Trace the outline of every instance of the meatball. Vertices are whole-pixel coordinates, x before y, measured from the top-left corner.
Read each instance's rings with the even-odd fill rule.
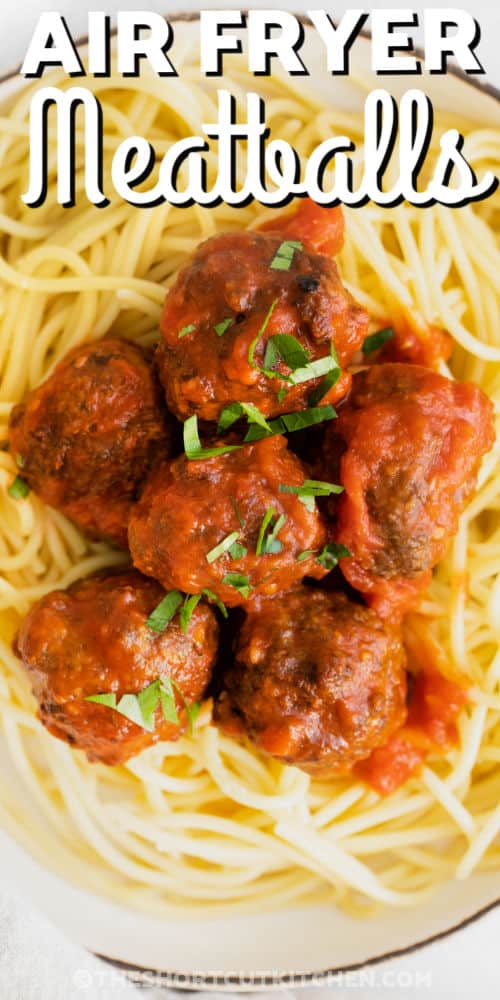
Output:
[[[333,260],[315,249],[321,243],[318,223],[312,227],[311,245],[305,241],[311,229],[299,218],[295,234],[292,217],[283,223],[284,232],[242,231],[215,236],[202,243],[167,295],[161,322],[162,337],[157,352],[158,369],[170,410],[182,421],[194,413],[206,421],[216,421],[223,406],[240,401],[254,403],[266,417],[306,408],[308,398],[322,378],[304,380],[295,385],[284,380],[292,371],[279,355],[265,353],[270,338],[282,333],[299,340],[297,367],[330,356],[334,347],[341,366],[345,366],[365,339],[369,318],[343,287]],[[350,377],[346,372],[324,398],[331,403],[342,397],[350,386]],[[287,260],[278,256],[285,239],[293,234],[301,249],[292,249]],[[325,227],[325,244],[333,239],[331,228]],[[302,227],[306,234],[301,245]]]
[[[132,570],[118,574],[92,577],[74,584],[66,591],[53,591],[33,607],[23,622],[16,641],[16,650],[29,674],[42,722],[53,735],[86,752],[88,759],[114,765],[122,763],[148,746],[161,740],[176,740],[186,726],[185,701],[189,706],[200,700],[209,682],[217,651],[218,627],[214,613],[207,604],[200,602],[192,614],[185,635],[175,617],[162,632],[154,631],[147,623],[148,617],[165,595],[159,584]],[[163,675],[172,680],[179,722],[166,721],[159,706],[155,711],[153,732],[148,731],[111,707],[86,700],[89,696],[113,693],[118,704],[122,696],[141,692]]]
[[[302,587],[293,592],[258,602],[248,613],[236,643],[234,664],[226,670],[214,717],[223,729],[236,736],[247,734],[261,750],[312,773],[332,773],[349,768],[357,761],[365,758],[404,722],[406,685],[405,656],[399,632],[381,621],[373,611],[351,601],[343,594]]]
[[[475,485],[480,459],[493,445],[492,404],[479,388],[469,383],[456,383],[423,367],[404,364],[377,365],[354,376],[352,392],[333,429],[326,429],[321,474],[336,474],[345,488],[332,512],[336,520],[335,539],[349,549],[353,558],[342,559],[341,566],[346,579],[366,596],[379,613],[388,614],[397,607],[402,610],[411,605],[422,586],[428,582],[431,568],[444,556],[449,538],[456,532],[459,517]]]
[[[144,477],[153,461],[172,454],[172,423],[164,410],[159,387],[144,352],[137,346],[124,340],[108,338],[75,349],[59,363],[50,377],[12,411],[9,432],[10,447],[22,469],[22,477],[44,501],[63,512],[91,536],[108,538],[126,548],[129,510]]]
[[[326,531],[322,516],[314,506],[310,511],[298,496],[280,491],[279,486],[301,487],[307,473],[299,459],[288,450],[285,437],[275,436],[215,457],[191,461],[183,456],[160,466],[153,472],[131,517],[129,527],[129,543],[134,565],[144,573],[157,579],[168,589],[173,588],[196,594],[208,587],[228,606],[238,605],[255,596],[289,589],[306,575],[321,578],[326,572],[316,557],[326,540]]]

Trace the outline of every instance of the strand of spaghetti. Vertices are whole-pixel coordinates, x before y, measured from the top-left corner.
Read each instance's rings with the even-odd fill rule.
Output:
[[[34,293],[34,292],[63,294],[72,292],[91,291],[116,291],[123,287],[123,276],[110,276],[63,277],[55,279],[48,279],[38,278],[18,271],[7,264],[5,260],[0,257],[0,278],[17,288]],[[164,290],[154,283],[143,279],[128,277],[127,286],[151,298],[155,301],[162,303],[164,298]],[[50,256],[50,249],[46,254]]]
[[[477,865],[488,847],[500,831],[500,803],[497,807],[486,819],[479,834],[471,844],[468,850],[464,855],[456,871],[456,878],[463,879],[469,876]]]
[[[436,800],[442,807],[454,820],[467,837],[472,838],[476,831],[476,823],[474,818],[469,811],[462,803],[445,782],[440,779],[430,767],[425,766],[421,769],[420,776],[423,783],[435,797]]]
[[[359,802],[366,794],[366,790],[365,786],[359,783],[355,783],[343,793],[336,796],[329,802],[316,811],[312,817],[312,824],[314,828],[318,829],[329,824],[352,806]]]
[[[318,835],[291,823],[279,822],[276,827],[277,835],[301,850],[323,868],[326,876],[332,879],[338,878],[349,883],[355,890],[379,901],[402,907],[413,905],[428,898],[429,890],[404,894],[386,888],[371,870],[337,846],[326,844]]]
[[[218,785],[228,797],[241,804],[255,808],[273,812],[288,808],[297,803],[300,791],[292,789],[285,795],[263,794],[251,791],[224,766],[219,749],[221,742],[215,729],[207,727],[200,735],[202,746],[207,768]]]

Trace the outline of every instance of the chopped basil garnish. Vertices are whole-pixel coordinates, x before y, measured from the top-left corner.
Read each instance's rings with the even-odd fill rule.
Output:
[[[175,615],[183,600],[183,596],[179,590],[173,590],[166,595],[153,611],[146,621],[146,625],[151,629],[157,632],[163,632]]]
[[[217,429],[217,433],[222,433],[228,429],[239,419],[245,415],[249,424],[255,424],[262,427],[266,430],[270,429],[267,421],[258,408],[254,404],[242,402],[236,402],[224,407],[220,415]]]
[[[107,707],[116,708],[116,693],[104,693],[86,697],[85,700],[92,703],[101,704]]]
[[[338,372],[337,379],[341,373],[333,344],[330,354],[324,357],[311,361],[309,354],[297,338],[288,334],[276,334],[267,341],[262,368],[257,369],[268,377],[280,379],[292,385],[297,385],[320,377],[330,372]],[[284,374],[275,370],[280,361],[290,369],[290,374]]]
[[[170,682],[170,689],[175,688],[183,703],[187,715],[190,733],[192,736],[194,722],[199,713],[201,706],[199,703],[188,704],[182,690],[175,680],[168,678],[162,678],[162,682],[168,679]],[[171,703],[176,712],[175,700],[172,690]],[[165,715],[165,709],[163,706],[163,698],[162,701],[162,707]]]
[[[229,572],[222,579],[222,583],[232,587],[240,593],[244,599],[248,598],[253,588],[250,584],[249,577],[235,572]]]
[[[290,433],[304,429],[335,418],[337,415],[335,409],[329,404],[318,407],[312,407],[305,410],[294,413],[284,415],[274,420],[269,421],[269,425],[271,429],[271,435]],[[245,437],[244,442],[249,443],[270,436],[270,433],[256,426],[251,426]]]
[[[24,479],[17,474],[15,478],[8,488],[7,492],[11,498],[17,500],[26,498],[30,492],[30,488]]]
[[[217,560],[228,551],[230,550],[234,543],[238,541],[239,536],[239,532],[235,531],[227,536],[218,544],[207,553],[205,557],[207,562],[210,564]]]
[[[267,370],[275,368],[281,360],[288,368],[294,370],[308,364],[310,356],[298,339],[291,335],[282,333],[271,336],[267,342],[263,363],[263,368]]]
[[[277,398],[278,403],[282,403],[285,398],[288,390],[285,387],[278,391]]]
[[[276,537],[286,521],[286,515],[280,515],[275,521],[276,513],[273,507],[269,507],[266,511],[260,526],[256,549],[256,555],[273,554],[282,551],[282,542]]]
[[[205,459],[237,450],[242,446],[236,445],[225,445],[209,448],[203,448],[200,441],[198,430],[198,417],[195,415],[187,419],[184,424],[183,436],[185,453],[188,459],[193,460]]]
[[[353,555],[348,548],[341,544],[333,543],[327,543],[318,555],[317,560],[326,570],[333,570],[341,558],[349,557]]]
[[[344,488],[343,486],[326,482],[306,479],[301,486],[292,486],[284,484],[279,484],[279,492],[282,493],[294,494],[300,498],[308,496],[310,497],[327,496],[343,492]]]
[[[190,333],[195,331],[197,327],[193,324],[189,324],[191,325],[184,326],[178,333],[178,339],[180,339]]]
[[[386,342],[395,337],[394,329],[390,327],[386,327],[366,337],[362,346],[362,351],[365,355],[373,352],[379,349]]]
[[[286,240],[279,246],[271,262],[270,269],[288,271],[291,266],[295,252],[303,249],[302,243],[298,241]]]
[[[195,594],[193,595],[186,595],[184,602],[180,611],[179,616],[181,630],[185,635],[188,630],[190,619],[202,597],[202,594]]]
[[[165,720],[174,724],[177,724],[179,720],[175,698],[173,683],[170,677],[165,676],[162,678],[163,682],[159,693],[161,702],[162,712]]]
[[[307,559],[314,554],[314,550],[305,550],[300,553],[299,554],[296,559],[297,562],[301,562]]]
[[[234,322],[234,317],[228,317],[223,320],[219,323],[214,326],[214,329],[218,337],[223,336],[226,331]]]
[[[254,339],[250,344],[247,357],[248,363],[254,370],[261,370],[254,360],[254,355],[257,344],[264,333],[275,309],[278,303],[278,299],[275,299],[271,304],[256,337]],[[271,377],[273,378],[275,373],[271,373]]]
[[[218,608],[226,620],[228,617],[228,612],[226,607],[223,601],[212,591],[206,588],[202,589],[202,595],[206,597],[208,601],[215,604]]]
[[[330,354],[326,356],[310,362],[304,367],[296,369],[288,378],[291,384],[296,385],[318,378],[330,372],[338,371],[340,376],[340,370],[336,361]]]
[[[236,516],[241,528],[245,527],[244,521],[239,508],[237,502],[234,497],[230,496],[230,501]]]
[[[117,703],[116,693],[106,693],[89,696],[84,699],[89,702],[103,705],[112,709],[149,732],[154,732],[154,717],[159,703],[161,703],[163,718],[169,722],[179,724],[179,718],[175,702],[174,688],[178,693],[185,707],[191,733],[193,722],[201,708],[199,704],[188,705],[183,693],[178,684],[168,676],[163,675],[149,685],[139,693],[129,694],[124,694]]]
[[[318,387],[311,393],[308,399],[309,404],[311,407],[316,406],[337,383],[341,376],[341,370],[339,366],[330,370]]]
[[[235,541],[228,550],[233,560],[237,560],[243,558],[247,555],[248,549],[238,541]]]

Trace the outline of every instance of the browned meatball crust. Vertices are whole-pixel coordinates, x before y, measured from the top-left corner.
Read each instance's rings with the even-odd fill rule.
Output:
[[[274,269],[270,266],[283,240],[278,233],[244,232],[216,235],[201,245],[168,293],[161,322],[162,337],[157,354],[159,373],[165,389],[169,409],[181,420],[197,413],[204,421],[216,421],[224,405],[240,401],[252,402],[268,417],[306,408],[310,393],[321,378],[290,387],[278,377],[269,377],[261,372],[267,341],[276,334],[289,334],[297,339],[313,361],[328,357],[334,346],[341,365],[345,366],[364,340],[369,318],[343,287],[333,260],[305,245],[294,253],[289,269]],[[347,391],[350,379],[347,374],[327,397],[332,403]],[[290,374],[281,361],[276,367],[276,373]],[[248,360],[255,339],[253,365]],[[288,389],[283,400],[277,396],[284,389]]]
[[[22,477],[43,500],[65,514],[92,536],[109,538],[126,548],[128,514],[144,477],[154,461],[172,454],[172,422],[162,405],[161,392],[145,354],[137,345],[115,338],[107,338],[75,349],[59,363],[50,377],[12,411],[9,432],[10,447],[22,468]]]
[[[326,540],[324,521],[318,510],[308,510],[297,496],[279,491],[280,484],[299,488],[308,475],[299,459],[289,451],[285,437],[273,436],[232,452],[207,459],[190,461],[184,456],[158,467],[152,474],[130,519],[129,542],[134,564],[142,572],[159,580],[166,587],[197,594],[207,587],[229,606],[245,603],[248,598],[289,589],[306,575],[321,578],[326,572],[316,557]],[[283,519],[270,550],[265,542],[259,548],[259,537],[264,519],[270,510],[273,514],[266,532],[266,541],[278,519]],[[212,561],[208,557],[215,547],[235,533],[240,554],[227,549]],[[305,559],[297,559],[302,552],[311,550]]]
[[[428,582],[430,569],[444,556],[449,539],[457,530],[458,518],[473,490],[481,458],[494,442],[492,403],[478,387],[470,383],[457,383],[419,365],[391,363],[371,367],[354,375],[351,395],[337,418],[325,431],[322,460],[317,464],[317,473],[324,478],[335,475],[345,488],[337,503],[329,505],[336,522],[335,539],[349,549],[353,558],[343,559],[340,566],[350,583],[366,595],[378,612],[390,615],[398,606],[406,607]]]
[[[226,669],[215,713],[216,721],[231,734],[249,736],[261,750],[310,772],[326,774],[349,768],[357,761],[365,758],[404,722],[406,683],[404,652],[399,632],[381,621],[374,612],[340,594],[301,587],[293,592],[262,601],[249,611],[236,643],[234,664]]]
[[[39,718],[53,735],[84,751],[89,759],[112,765],[123,763],[146,747],[160,740],[176,740],[185,727],[186,714],[179,690],[189,706],[201,699],[210,680],[218,645],[218,626],[214,613],[206,603],[199,603],[191,617],[186,634],[182,632],[177,615],[162,632],[155,631],[145,622],[164,597],[162,586],[132,570],[117,574],[97,576],[76,583],[67,590],[51,592],[33,607],[23,622],[18,635],[15,648],[29,674],[34,694],[39,704]],[[89,696],[114,693],[118,701],[123,695],[138,693],[162,676],[167,676],[179,686],[175,693],[179,724],[165,720],[159,707],[155,715],[154,732],[149,732],[108,706],[86,701]]]

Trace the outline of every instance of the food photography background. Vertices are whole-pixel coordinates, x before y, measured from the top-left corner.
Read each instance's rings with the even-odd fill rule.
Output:
[[[134,995],[134,989],[126,985],[114,971],[94,964],[93,960],[68,944],[21,900],[15,894],[16,872],[5,874],[2,870],[0,884],[0,995],[18,1000],[89,996],[97,998]],[[500,974],[498,970],[497,944],[500,927],[500,911],[496,910],[466,929],[429,947],[362,973],[333,979],[330,990],[334,995],[364,997],[376,995],[401,998],[420,995],[440,998],[478,996],[482,999],[497,996],[500,989]],[[18,6],[3,4],[0,13],[0,76],[22,59],[39,13],[48,9],[48,4],[27,0]],[[500,39],[500,10],[496,4],[481,4],[468,7],[479,20],[483,32],[479,55],[486,69],[488,81],[500,88],[500,65],[498,61],[498,43]],[[55,8],[65,14],[74,36],[85,34],[88,7],[75,0],[59,1]],[[118,9],[138,10],[143,9],[197,11],[200,7],[187,2],[155,6],[123,1],[99,7],[111,15]],[[349,5],[338,4],[328,8],[331,14],[340,16]],[[287,3],[286,10],[303,11],[303,4]],[[413,3],[410,8],[417,10],[441,5]],[[205,7],[235,7],[232,3],[206,3]],[[166,993],[140,990],[142,996],[158,996]],[[314,996],[330,994],[322,988],[314,991]],[[312,990],[299,993],[300,997],[312,996]],[[196,942],[193,940],[193,966],[196,958]],[[263,3],[253,3],[253,7],[268,7]],[[404,5],[392,5],[402,10]]]

